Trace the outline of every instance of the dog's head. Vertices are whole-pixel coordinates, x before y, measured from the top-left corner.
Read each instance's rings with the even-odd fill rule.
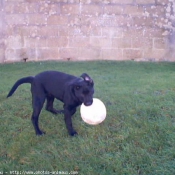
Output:
[[[94,83],[90,76],[88,74],[84,73],[81,76],[82,79],[76,79],[78,80],[73,83],[73,92],[75,96],[78,100],[79,102],[84,103],[85,106],[90,106],[93,102],[94,87]]]

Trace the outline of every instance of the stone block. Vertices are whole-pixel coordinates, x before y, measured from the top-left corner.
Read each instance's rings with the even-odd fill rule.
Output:
[[[80,26],[69,26],[68,31],[68,35],[71,36],[82,36],[83,35],[81,30]],[[85,36],[85,35],[84,34],[84,36]]]
[[[155,17],[154,20],[155,22],[154,23],[156,27],[164,29],[162,28],[168,28],[169,29],[173,28],[172,22],[170,21],[171,20],[165,17]]]
[[[143,58],[143,51],[140,49],[123,49],[123,60],[133,60]]]
[[[121,15],[123,12],[123,6],[119,5],[106,5],[105,7],[104,5],[104,10],[103,14],[106,15],[113,15],[111,16],[117,15]]]
[[[68,25],[68,16],[60,15],[52,15],[48,17],[47,22],[48,25],[56,25],[60,26],[64,25]]]
[[[8,25],[6,26],[6,29],[4,34],[4,37],[5,35],[8,37],[8,36],[11,36],[11,35],[21,35],[18,32],[14,31],[15,30],[15,26],[13,25],[10,26],[10,25]],[[3,26],[3,25],[2,25]],[[3,27],[2,28],[3,28]],[[1,32],[2,32],[2,31]]]
[[[5,60],[4,61],[6,62],[13,61],[11,62],[16,61],[19,59],[16,54],[16,50],[14,49],[6,49],[5,52]]]
[[[19,13],[23,14],[30,13],[37,13],[38,12],[37,7],[37,3],[28,3],[25,2],[21,3],[15,3],[14,5],[14,9],[13,7],[14,11],[15,14]]]
[[[11,30],[13,31],[18,35],[22,36],[23,38],[23,36],[34,37],[38,36],[38,27],[36,26],[24,26],[18,25],[20,26],[15,26],[14,29]],[[15,35],[12,33],[8,33],[8,35]]]
[[[116,38],[112,39],[112,48],[131,48],[131,38],[127,37],[125,38]]]
[[[122,38],[123,36],[123,28],[119,28],[118,26],[118,28],[114,27],[102,27],[102,35],[103,37],[118,38]]]
[[[79,47],[77,48],[85,47],[89,47],[90,39],[89,37],[81,36],[74,36],[76,37],[73,36],[71,37],[69,37],[69,47]]]
[[[119,0],[110,0],[110,3],[115,4],[131,4],[135,1],[131,0],[127,0],[123,1]]]
[[[91,48],[85,47],[87,48],[80,48],[80,55],[79,60],[97,60],[101,59],[101,49],[97,48]]]
[[[19,14],[7,14],[5,18],[6,22],[6,24],[10,26],[13,25],[25,25],[29,22],[28,21],[25,15]]]
[[[145,58],[145,60],[150,61],[159,61],[164,60],[166,52],[166,50],[164,49],[145,49],[143,52],[143,58]]]
[[[25,37],[24,38],[24,47],[29,48],[35,48],[36,46],[37,38]]]
[[[155,38],[153,39],[154,43],[154,48],[157,49],[166,49],[167,47],[167,40],[163,39]]]
[[[81,4],[84,4],[82,5],[87,4],[94,4],[92,3],[97,4],[101,4],[102,2],[103,1],[95,0],[80,0]]]
[[[141,27],[145,26],[148,27],[154,27],[155,26],[154,22],[154,18],[152,17],[142,17],[138,16],[140,17],[136,16],[134,17],[133,18],[133,26],[136,27]]]
[[[102,15],[103,11],[103,10],[102,6],[98,5],[83,5],[81,8],[81,14],[84,15],[88,15],[93,16],[91,15],[95,16],[99,16]]]
[[[157,4],[160,5],[166,5],[171,1],[169,0],[157,0]]]
[[[11,2],[9,2],[4,5],[4,11],[7,13],[5,14],[10,14],[14,13],[15,5],[15,3]]]
[[[101,36],[101,27],[95,26],[81,26],[80,29],[82,35],[85,36]]]
[[[133,21],[132,17],[126,16],[122,16],[118,15],[120,16],[105,17],[103,17],[102,22],[102,26],[105,27],[131,27],[133,25]]]
[[[102,60],[122,60],[123,58],[123,56],[122,49],[112,49],[108,48],[110,49],[102,49],[101,53],[102,51]]]
[[[35,44],[36,48],[46,48],[47,46],[47,42],[46,38],[43,38],[37,37],[35,41]]]
[[[139,48],[144,49],[149,48],[153,48],[153,39],[151,38],[143,37],[137,36],[139,37],[132,37],[132,46],[130,47],[135,48]]]
[[[150,4],[155,4],[156,3],[155,0],[136,0],[136,3],[139,4],[145,4],[143,5]]]
[[[26,0],[5,0],[8,2],[24,2]],[[31,0],[27,0],[29,1]]]
[[[15,50],[16,56],[18,59],[18,60],[23,62],[25,58],[26,60],[27,58],[27,62],[28,61],[36,60],[36,49],[34,48],[30,49],[32,48],[20,48],[22,49],[17,49]]]
[[[5,59],[5,49],[4,48],[0,48],[0,63],[3,63]]]
[[[112,44],[111,38],[103,37],[97,37],[93,36],[95,37],[90,37],[90,46],[95,47],[105,48],[109,48],[113,45]]]
[[[10,48],[13,49],[19,49],[24,46],[24,42],[22,37],[19,35],[14,36],[16,35],[12,36],[10,36],[6,39],[5,43],[6,47],[10,49]]]
[[[38,37],[38,35],[40,32],[38,27],[36,26],[30,26],[25,28],[28,29],[28,35],[25,36],[34,37]],[[27,32],[27,31],[26,30],[26,32]],[[23,34],[22,35],[23,37]]]
[[[69,36],[69,26],[63,26],[65,25],[61,26],[58,26],[58,35],[61,36]]]
[[[27,18],[27,24],[34,25],[46,25],[47,23],[47,19],[46,15],[42,14],[28,14],[26,18]]]
[[[96,0],[81,0],[79,1],[83,4],[96,4],[101,5],[105,4],[105,5],[113,3],[114,5],[115,3],[118,4],[120,3],[121,5],[121,1],[119,0],[100,0],[102,1]],[[131,0],[125,0],[124,3],[127,3],[133,1]]]
[[[60,8],[59,4],[47,3],[47,1],[43,2],[38,3],[39,7],[39,13],[41,13],[50,15],[59,14],[60,12]]]
[[[81,19],[79,15],[70,15],[68,18],[68,26],[80,26],[81,22]]]
[[[145,10],[144,15],[147,16],[151,16],[160,18],[161,16],[165,16],[165,11],[166,13],[165,7],[160,5],[155,5],[153,6],[145,6]]]
[[[132,27],[128,28],[124,28],[123,31],[123,37],[126,38],[142,38],[143,37],[143,33],[145,29],[141,27],[137,28],[135,27]]]
[[[101,28],[97,26],[88,26],[84,25],[86,26],[69,26],[69,35],[72,36],[101,36]]]
[[[57,48],[43,48],[41,49],[37,49],[36,52],[36,56],[38,60],[55,60],[59,59],[59,49]]]
[[[67,0],[68,3],[80,3],[80,0]]]
[[[59,27],[57,26],[43,26],[39,27],[39,30],[37,35],[39,36],[37,37],[58,37],[59,35]]]
[[[144,10],[143,6],[130,5],[126,5],[124,8],[123,13],[124,15],[133,16],[141,16],[139,17],[143,16],[144,12]]]
[[[87,26],[92,27],[96,26],[94,27],[102,26],[104,22],[104,18],[100,17],[85,16],[83,14],[81,17],[81,21],[80,25],[83,26]]]
[[[63,48],[61,47],[67,47],[68,43],[68,37],[60,36],[61,37],[56,37],[48,38],[47,41],[47,46],[48,48],[57,47],[58,48],[59,47]]]
[[[3,39],[2,35],[0,35],[1,36],[0,41],[0,49],[4,49],[5,48],[4,37]]]
[[[61,4],[61,14],[74,15],[79,15],[80,13],[80,5],[78,4]]]
[[[75,47],[76,48],[61,48],[60,51],[60,59],[62,59],[67,61],[78,60],[79,56],[80,56],[79,52],[79,48]]]
[[[148,28],[144,28],[143,32],[143,36],[153,38],[160,38],[165,37],[163,35],[165,31],[165,29],[161,28],[163,29],[158,28],[154,28],[146,27]]]

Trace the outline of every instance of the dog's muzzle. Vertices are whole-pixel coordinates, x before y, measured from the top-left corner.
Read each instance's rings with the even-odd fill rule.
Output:
[[[89,106],[92,105],[93,101],[92,99],[91,101],[85,102],[84,103],[85,106]]]

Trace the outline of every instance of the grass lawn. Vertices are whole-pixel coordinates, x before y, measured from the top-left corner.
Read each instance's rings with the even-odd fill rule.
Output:
[[[47,174],[58,170],[57,174],[76,174],[76,172],[81,175],[175,175],[175,63],[156,63],[132,62],[96,61],[94,62],[41,62],[19,63],[0,65],[0,170],[0,174],[4,173],[9,174],[16,170],[15,174],[21,171],[32,172],[40,171],[35,174]],[[63,115],[53,115],[43,109],[40,118],[40,125],[42,130],[46,131],[46,135],[39,137],[35,136],[34,130],[30,118],[32,112],[31,103],[30,85],[26,84],[19,87],[12,97],[6,99],[6,96],[16,80],[25,76],[33,75],[46,70],[57,70],[79,76],[86,71],[93,79],[95,83],[95,92],[94,97],[99,98],[103,101],[107,109],[107,116],[104,122],[96,126],[92,126],[83,122],[80,116],[79,107],[73,118],[73,124],[79,135],[75,137],[70,137],[65,126]],[[55,100],[55,106],[58,110],[62,108],[62,103]]]

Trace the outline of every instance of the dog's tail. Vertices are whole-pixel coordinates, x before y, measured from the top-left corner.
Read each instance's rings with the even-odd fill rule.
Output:
[[[33,83],[34,77],[30,76],[29,77],[25,77],[18,80],[13,86],[7,96],[7,98],[13,95],[13,94],[16,90],[18,87],[19,86],[22,84],[26,83],[30,83],[31,85],[32,81]]]

